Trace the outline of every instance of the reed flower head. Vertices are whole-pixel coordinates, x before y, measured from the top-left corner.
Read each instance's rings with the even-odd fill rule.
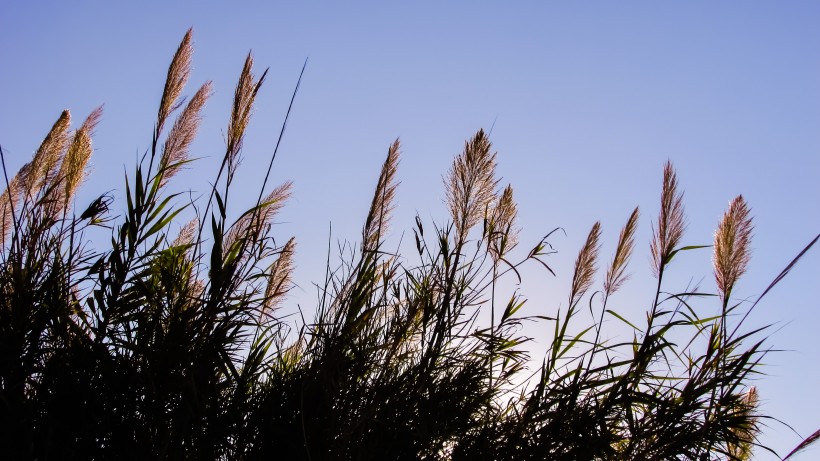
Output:
[[[195,217],[185,225],[180,231],[178,235],[173,242],[171,246],[175,247],[180,246],[185,246],[192,245],[193,243],[197,225],[198,221]]]
[[[93,152],[92,147],[92,136],[102,114],[102,105],[93,111],[76,131],[66,153],[59,170],[57,180],[63,182],[63,193],[56,202],[57,206],[53,211],[65,210],[69,205],[73,196],[80,184],[86,178],[86,167]]]
[[[273,189],[261,204],[261,208],[259,216],[260,225],[265,225],[270,224],[273,218],[281,209],[285,204],[286,200],[291,196],[293,183],[288,181]]]
[[[8,186],[0,196],[0,246],[4,245],[7,238],[14,226],[14,214],[16,211],[16,206],[19,201],[20,193],[20,173],[18,172],[9,182]]]
[[[634,235],[637,228],[637,223],[639,216],[639,209],[637,206],[630,216],[627,222],[620,233],[615,255],[607,272],[604,288],[605,295],[609,295],[618,290],[621,286],[629,277],[625,270],[631,256],[634,246]]]
[[[363,231],[363,250],[368,251],[374,251],[378,246],[383,235],[387,232],[390,216],[394,206],[394,200],[396,189],[398,184],[395,179],[399,160],[399,141],[397,138],[389,149],[387,157],[383,165]]]
[[[252,73],[253,61],[253,56],[249,53],[246,58],[240,77],[235,90],[233,105],[227,133],[227,144],[226,159],[228,166],[228,175],[232,176],[239,162],[239,155],[243,142],[244,134],[251,116],[255,98],[267,74],[267,69],[257,81]]]
[[[24,174],[20,177],[23,183],[21,192],[30,198],[52,182],[56,174],[57,167],[65,152],[68,140],[68,130],[71,118],[69,110],[64,110],[47,135],[36,152],[31,162],[23,167]]]
[[[196,135],[201,119],[201,111],[207,99],[211,94],[211,82],[206,82],[194,95],[173,125],[165,143],[160,163],[163,185],[178,172],[188,158],[190,145]]]
[[[724,214],[715,233],[713,260],[714,272],[719,292],[724,300],[728,298],[734,285],[746,270],[750,257],[751,250],[750,245],[753,227],[749,209],[742,195],[735,198],[730,204],[729,208]]]
[[[597,261],[599,249],[600,229],[600,222],[596,222],[591,229],[588,235],[587,239],[576,260],[570,296],[570,307],[576,304],[579,299],[584,295],[591,285],[597,268]]]
[[[284,299],[284,295],[290,290],[293,267],[293,256],[296,244],[296,240],[292,237],[285,245],[282,249],[278,257],[271,267],[263,304],[263,313],[269,314],[279,306]]]
[[[517,245],[519,230],[516,226],[517,210],[517,206],[514,200],[512,186],[508,185],[497,200],[495,205],[489,215],[489,248],[491,256],[496,260],[502,258],[506,253]]]
[[[192,29],[189,29],[186,33],[177,50],[168,69],[166,80],[157,116],[156,132],[157,136],[162,130],[169,115],[181,105],[180,96],[188,80],[190,73],[192,50]]]
[[[685,217],[683,203],[683,193],[678,191],[676,174],[670,160],[664,166],[664,173],[660,214],[658,218],[657,227],[653,227],[653,239],[651,245],[651,251],[653,262],[653,271],[657,277],[662,271],[662,267],[668,263],[668,259],[679,243],[685,229]]]
[[[460,240],[464,240],[468,231],[481,219],[494,199],[497,182],[495,178],[496,154],[491,151],[491,143],[483,130],[479,130],[473,138],[465,143],[464,151],[456,157],[445,182],[447,203]]]
[[[223,247],[225,254],[230,250],[232,246],[241,240],[251,239],[255,239],[264,228],[271,223],[272,219],[284,205],[286,200],[291,196],[292,182],[288,181],[277,187],[272,191],[269,194],[257,208],[244,214],[230,229],[225,239],[225,243]]]
[[[727,448],[733,459],[745,460],[751,459],[752,449],[759,430],[757,419],[757,409],[759,401],[759,397],[756,387],[752,386],[741,399],[734,413],[734,418],[739,424],[731,429],[732,433],[737,437],[739,443],[729,443]]]

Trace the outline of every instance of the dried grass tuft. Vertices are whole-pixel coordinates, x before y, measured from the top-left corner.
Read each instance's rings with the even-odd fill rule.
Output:
[[[496,154],[491,151],[491,144],[487,136],[482,129],[469,141],[465,143],[464,151],[456,157],[445,182],[446,190],[446,200],[460,241],[464,241],[467,233],[483,216],[494,199],[497,182],[495,178]]]
[[[656,277],[660,274],[664,265],[679,243],[686,226],[683,204],[683,193],[678,191],[676,175],[671,162],[667,161],[664,168],[664,173],[661,203],[661,209],[656,228],[653,227],[653,239],[651,245],[651,251],[653,263],[653,271]]]
[[[639,209],[637,206],[630,216],[627,222],[620,233],[615,255],[607,272],[604,288],[605,295],[610,295],[618,290],[629,277],[625,270],[631,256],[634,246],[634,237],[639,216]]]
[[[714,272],[719,292],[724,300],[728,298],[735,283],[745,272],[750,259],[750,245],[753,227],[749,209],[742,195],[734,199],[723,216],[715,233],[713,260]]]
[[[397,138],[389,148],[387,157],[383,165],[363,231],[363,250],[368,251],[376,250],[383,235],[387,233],[390,216],[394,207],[394,198],[398,183],[395,180],[400,154],[399,150],[400,144]]]

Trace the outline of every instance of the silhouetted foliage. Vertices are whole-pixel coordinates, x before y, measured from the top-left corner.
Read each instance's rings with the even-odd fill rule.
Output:
[[[548,271],[549,235],[521,254],[512,187],[499,188],[491,142],[482,130],[467,142],[444,181],[451,218],[439,226],[415,219],[415,254],[399,255],[385,251],[384,239],[393,205],[400,146],[397,140],[389,148],[362,233],[362,241],[338,269],[328,268],[313,318],[292,331],[278,313],[290,287],[295,241],[274,238],[272,220],[290,194],[290,183],[270,189],[263,183],[257,203],[231,224],[226,218],[228,199],[255,97],[266,76],[255,78],[250,54],[241,73],[228,126],[225,153],[204,206],[178,205],[182,197],[167,190],[172,178],[186,162],[211,85],[206,82],[185,104],[182,95],[190,72],[190,30],[172,59],[149,150],[125,181],[125,211],[111,214],[112,196],[100,196],[80,213],[73,199],[91,153],[91,138],[101,111],[96,111],[71,135],[69,113],[64,111],[33,158],[10,180],[0,202],[3,217],[0,281],[0,441],[7,459],[214,459],[399,460],[532,459],[587,460],[748,459],[758,429],[757,395],[748,384],[766,350],[759,331],[745,331],[730,290],[746,268],[752,224],[744,200],[738,196],[720,223],[715,246],[715,270],[720,293],[666,293],[663,277],[678,252],[698,249],[681,245],[685,224],[682,196],[671,163],[665,168],[660,212],[651,246],[658,287],[644,321],[632,320],[608,307],[608,301],[625,282],[639,215],[637,208],[627,220],[601,290],[594,291],[602,230],[596,222],[577,258],[567,303],[551,317],[521,317],[522,297],[497,292],[499,279],[518,276],[521,264],[540,264]],[[552,334],[541,365],[533,364],[520,325],[534,319]],[[635,335],[622,343],[601,339],[605,317],[625,323]],[[111,241],[92,241],[85,234],[92,225],[111,228]],[[693,309],[694,299],[717,300],[717,309]],[[179,213],[186,209],[197,217],[186,225],[179,225]],[[588,319],[580,318],[587,304],[597,312]],[[478,314],[489,310],[489,325]]]

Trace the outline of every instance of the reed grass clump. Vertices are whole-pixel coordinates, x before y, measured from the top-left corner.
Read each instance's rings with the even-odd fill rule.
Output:
[[[336,267],[329,263],[314,312],[305,311],[296,323],[282,315],[298,255],[295,237],[280,236],[273,218],[292,195],[290,181],[270,189],[263,183],[257,202],[234,220],[228,220],[229,195],[241,159],[244,135],[266,73],[254,77],[252,56],[247,56],[237,84],[220,167],[202,203],[181,204],[172,190],[174,175],[190,161],[189,154],[212,83],[206,82],[184,103],[192,56],[190,29],[172,59],[148,150],[124,181],[125,210],[111,212],[112,196],[102,195],[83,208],[74,198],[87,172],[94,129],[102,113],[96,109],[71,135],[69,111],[63,111],[30,162],[8,180],[0,199],[0,415],[0,445],[9,459],[70,459],[541,460],[748,460],[753,449],[763,450],[756,438],[764,419],[752,381],[767,350],[762,332],[745,330],[732,289],[749,264],[752,223],[748,207],[740,196],[732,202],[715,235],[714,266],[720,305],[712,307],[709,295],[674,291],[663,279],[677,253],[699,248],[681,245],[685,224],[682,196],[671,162],[664,167],[660,209],[651,245],[657,288],[642,320],[612,309],[607,303],[627,281],[639,218],[637,207],[629,216],[602,281],[597,272],[604,227],[596,221],[578,255],[567,297],[556,297],[547,316],[524,315],[525,300],[518,292],[502,294],[502,279],[520,276],[522,265],[532,264],[551,273],[549,234],[522,251],[512,185],[500,190],[494,150],[487,134],[479,130],[457,155],[444,183],[450,219],[430,224],[417,217],[413,231],[415,252],[388,251],[385,243],[398,185],[399,140],[389,146],[358,243]],[[547,332],[546,350],[537,350],[519,328],[533,320]],[[607,318],[623,322],[632,332],[625,340],[604,340],[601,332]],[[111,230],[111,240],[91,241],[86,230],[101,225]],[[774,282],[778,281],[815,242],[811,242]]]

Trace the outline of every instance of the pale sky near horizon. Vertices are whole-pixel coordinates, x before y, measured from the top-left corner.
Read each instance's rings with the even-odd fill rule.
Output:
[[[528,248],[555,226],[566,230],[550,240],[559,252],[550,261],[559,276],[524,285],[530,315],[547,315],[564,302],[572,262],[592,223],[601,219],[604,234],[603,261],[610,259],[617,234],[634,206],[642,207],[630,287],[621,295],[619,309],[638,320],[653,288],[648,260],[652,221],[657,217],[662,167],[667,158],[674,162],[685,197],[689,225],[683,244],[711,244],[713,230],[731,198],[743,193],[755,216],[754,250],[749,271],[735,291],[739,299],[755,297],[820,230],[820,8],[819,2],[549,2],[334,2],[275,7],[264,2],[121,2],[5,2],[0,7],[0,142],[11,173],[25,163],[63,109],[71,109],[75,126],[97,105],[106,105],[94,142],[93,172],[78,198],[86,201],[108,190],[121,197],[123,175],[151,143],[151,131],[168,63],[185,31],[193,26],[195,51],[187,95],[209,79],[215,86],[192,156],[203,158],[177,179],[178,190],[205,191],[220,158],[233,89],[247,51],[253,50],[258,74],[271,67],[246,138],[239,190],[255,198],[302,63],[310,59],[274,168],[273,182],[294,180],[294,196],[280,216],[279,237],[298,237],[295,299],[308,311],[316,297],[312,283],[322,280],[329,222],[335,240],[357,240],[381,163],[395,137],[402,139],[401,184],[392,228],[397,242],[404,230],[407,240],[416,212],[427,222],[444,223],[442,176],[467,139],[480,128],[491,129],[503,184],[512,183],[519,204],[522,248]],[[773,323],[768,344],[774,349],[758,382],[764,412],[791,425],[803,438],[820,428],[820,248],[815,248],[752,313],[749,327]],[[667,291],[681,291],[690,280],[713,292],[709,249],[684,255],[674,262]],[[760,440],[783,454],[802,440],[783,424],[768,422]],[[253,204],[235,192],[234,209]],[[808,460],[820,455],[818,447],[795,459]],[[776,459],[758,449],[756,459]]]

